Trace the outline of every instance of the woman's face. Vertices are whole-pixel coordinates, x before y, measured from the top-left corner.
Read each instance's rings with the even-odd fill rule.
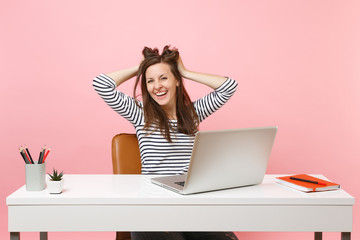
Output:
[[[171,71],[170,65],[166,63],[157,63],[147,68],[145,75],[146,79],[146,83],[147,89],[151,97],[169,114],[173,114],[176,109],[176,87],[178,86],[178,82],[174,76]]]

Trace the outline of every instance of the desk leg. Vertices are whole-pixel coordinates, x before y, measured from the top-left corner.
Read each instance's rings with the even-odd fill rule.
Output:
[[[10,232],[10,240],[20,240],[20,232]]]
[[[322,232],[315,232],[314,239],[317,240],[322,240]]]
[[[342,232],[341,235],[341,240],[350,240],[351,238],[351,232]]]
[[[46,232],[40,232],[40,240],[48,240],[48,233]]]

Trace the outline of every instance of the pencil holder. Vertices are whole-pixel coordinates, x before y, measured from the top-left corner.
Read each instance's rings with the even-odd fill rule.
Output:
[[[29,191],[40,191],[44,189],[45,189],[45,183],[46,167],[46,163],[41,163],[43,164],[25,164],[26,184],[26,190]]]

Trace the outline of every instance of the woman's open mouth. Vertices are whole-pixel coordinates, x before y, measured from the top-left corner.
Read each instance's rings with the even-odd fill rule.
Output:
[[[156,96],[160,98],[166,95],[167,93],[167,91],[161,91],[163,92],[159,92],[155,93]]]

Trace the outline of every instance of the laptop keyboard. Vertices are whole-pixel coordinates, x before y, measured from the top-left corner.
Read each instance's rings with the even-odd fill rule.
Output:
[[[180,182],[175,182],[175,184],[179,185],[184,187],[185,181],[178,181]]]

